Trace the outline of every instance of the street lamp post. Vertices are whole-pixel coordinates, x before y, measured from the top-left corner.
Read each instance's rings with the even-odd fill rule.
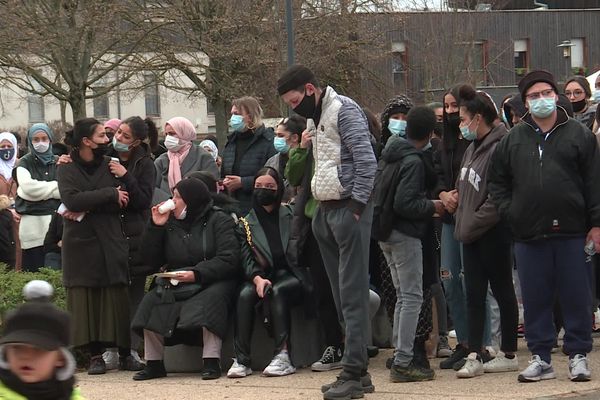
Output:
[[[292,0],[285,0],[286,10],[286,20],[287,42],[287,61],[288,67],[294,64],[295,60],[294,36]]]
[[[570,70],[570,68],[571,48],[575,46],[570,40],[565,40],[561,42],[557,47],[562,49],[565,66],[566,70],[565,71],[566,74],[564,80],[566,81],[569,77],[571,75]]]

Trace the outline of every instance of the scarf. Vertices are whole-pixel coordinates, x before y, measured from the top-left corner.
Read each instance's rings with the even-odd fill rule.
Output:
[[[12,145],[15,152],[11,160],[7,161],[0,159],[0,173],[8,182],[12,177],[12,171],[16,163],[18,153],[17,142],[16,137],[12,133],[8,132],[2,132],[0,135],[0,143],[4,140],[8,140]]]
[[[74,376],[64,381],[60,381],[55,377],[47,381],[35,383],[24,383],[15,375],[10,370],[0,369],[0,380],[9,389],[31,400],[70,400],[75,382]]]
[[[218,149],[214,142],[210,140],[203,140],[198,146],[202,148],[207,147],[211,150],[209,151],[207,150],[211,155],[216,162],[218,158]]]
[[[45,165],[48,165],[55,162],[55,156],[52,150],[52,143],[54,139],[52,131],[46,124],[41,123],[37,123],[32,126],[28,131],[27,138],[27,144],[30,151],[37,158]],[[44,153],[40,153],[35,150],[32,143],[32,140],[35,134],[40,131],[44,132],[48,136],[50,144],[48,149]]]
[[[169,164],[168,173],[168,179],[169,187],[172,191],[176,184],[182,179],[181,166],[183,162],[189,153],[192,146],[192,140],[196,138],[196,132],[192,123],[187,119],[183,117],[174,117],[166,122],[166,125],[170,125],[175,130],[176,136],[179,140],[182,147],[177,152],[168,151]]]

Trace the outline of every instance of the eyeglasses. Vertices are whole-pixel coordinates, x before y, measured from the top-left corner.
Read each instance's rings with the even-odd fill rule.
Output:
[[[539,92],[535,92],[527,94],[525,97],[529,100],[533,100],[538,99],[541,97],[547,98],[554,94],[554,90],[552,89],[547,89]]]
[[[564,95],[565,94],[568,97],[578,97],[584,94],[584,91],[579,89],[577,89],[573,91],[565,91]]]

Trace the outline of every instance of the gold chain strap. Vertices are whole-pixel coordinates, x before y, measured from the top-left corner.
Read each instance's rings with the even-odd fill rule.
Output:
[[[243,223],[246,234],[246,239],[250,247],[253,247],[251,231],[250,230],[249,225],[247,221],[244,217],[240,217],[239,220]]]

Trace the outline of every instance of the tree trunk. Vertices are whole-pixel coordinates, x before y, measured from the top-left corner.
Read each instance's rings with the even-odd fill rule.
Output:
[[[71,107],[73,115],[73,122],[86,117],[86,106],[85,99],[83,94],[77,93],[71,93],[68,102]]]
[[[219,143],[220,151],[223,149],[227,141],[228,131],[228,116],[227,103],[225,99],[221,98],[217,98],[214,102],[215,123],[216,127],[217,138]]]

